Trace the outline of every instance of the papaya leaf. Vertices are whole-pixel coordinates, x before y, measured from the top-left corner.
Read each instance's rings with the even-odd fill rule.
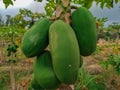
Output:
[[[92,0],[91,2],[87,3],[89,2],[85,2],[84,7],[88,8],[89,9],[92,5]]]
[[[103,10],[104,4],[105,3],[102,3],[101,2],[100,6]]]
[[[41,2],[42,2],[42,0],[36,0],[34,1]]]
[[[116,5],[118,2],[118,0],[115,0]]]
[[[4,2],[6,9],[9,5],[13,5],[13,4],[12,0],[3,0],[3,4]]]
[[[44,8],[45,8],[46,13],[48,16],[52,16],[53,15],[56,8],[56,2],[55,4],[54,0],[50,0],[46,5]]]

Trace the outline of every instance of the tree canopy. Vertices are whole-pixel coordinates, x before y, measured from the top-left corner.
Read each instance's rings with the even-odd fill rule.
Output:
[[[116,5],[119,1],[120,3],[120,0],[46,0],[47,2],[45,8],[46,13],[48,16],[52,16],[52,15],[56,9],[58,4],[62,1],[66,3],[68,2],[66,1],[68,1],[73,4],[77,4],[83,6],[87,8],[90,8],[92,6],[93,2],[96,2],[96,5],[100,5],[101,8],[107,7],[108,8],[113,8],[115,3]],[[17,0],[12,1],[14,0],[3,0],[3,4],[4,3],[6,8],[10,5],[14,5],[14,2]],[[33,1],[39,2],[46,1],[44,0],[35,0]]]

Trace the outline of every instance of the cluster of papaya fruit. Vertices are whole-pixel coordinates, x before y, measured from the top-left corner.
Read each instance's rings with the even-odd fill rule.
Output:
[[[7,48],[7,57],[11,56],[11,53],[14,52],[14,53],[17,52],[18,45],[14,43],[13,44],[9,44]]]
[[[33,76],[31,81],[31,85],[35,90],[39,90],[37,88],[40,90],[49,89],[53,89],[51,90],[58,88],[62,83],[67,84],[73,84],[77,80],[77,76],[79,69],[81,66],[83,62],[82,56],[88,56],[92,54],[95,50],[96,49],[97,35],[95,20],[93,16],[89,10],[83,7],[80,7],[72,13],[71,17],[71,21],[72,21],[70,25],[61,20],[56,20],[53,22],[46,18],[41,19],[37,22],[24,34],[21,45],[22,52],[28,57],[32,57],[36,56],[36,59],[34,63],[33,70]],[[44,49],[48,46],[49,46],[49,50]]]
[[[8,47],[7,47],[7,57],[9,57],[8,60],[7,60],[9,63],[15,63],[16,61],[13,57],[16,57],[16,52],[17,52],[18,46],[17,44],[13,42],[13,43],[8,45]],[[12,57],[12,58],[11,57]]]

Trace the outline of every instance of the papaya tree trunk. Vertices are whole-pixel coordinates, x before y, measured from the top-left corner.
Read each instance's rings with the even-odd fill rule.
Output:
[[[16,89],[15,82],[14,69],[14,63],[10,62],[10,80],[11,86],[11,90],[15,90]],[[12,59],[13,57],[13,52],[12,54]]]
[[[10,80],[11,86],[11,90],[15,90],[15,83],[14,70],[14,64],[12,63],[10,63]]]
[[[3,51],[4,45],[4,41],[2,39],[1,46],[1,60],[2,66],[4,63],[4,49]]]

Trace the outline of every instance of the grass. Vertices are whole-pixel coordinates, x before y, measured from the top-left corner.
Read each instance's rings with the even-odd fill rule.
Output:
[[[81,68],[80,67],[78,81],[75,85],[76,89],[77,90],[120,90],[120,74],[115,73],[115,71],[114,67],[110,66],[102,73],[97,75],[92,75],[85,70],[85,66]],[[113,60],[114,59],[114,63],[115,61],[116,65],[120,64],[120,60],[119,62],[120,57],[115,57],[113,58],[109,57],[111,53],[114,54],[118,53],[118,56],[120,55],[120,43],[118,44],[117,44],[110,42],[99,42],[99,44],[95,53],[92,55],[83,59],[88,59],[89,60],[84,60],[84,62],[87,62],[86,67],[89,65],[93,64],[94,66],[97,63],[99,66],[101,61],[103,61],[103,62],[109,59]],[[21,84],[25,80],[29,79],[31,74],[33,73],[32,68],[32,63],[31,65],[27,64],[23,64],[26,59],[22,54],[20,54],[18,62],[16,63],[14,67],[15,73],[15,79],[17,84]],[[10,79],[9,72],[10,66],[8,65],[4,66],[1,66],[0,69],[0,90],[8,90],[10,87]],[[118,48],[117,52],[115,48],[116,47]],[[21,59],[24,58],[24,60]],[[120,68],[117,69],[120,70]],[[120,42],[119,40],[118,42]]]
[[[10,74],[9,69],[10,71],[10,66],[2,66],[4,67],[0,67],[0,87],[1,89],[0,90],[9,90],[10,86]],[[23,78],[28,75],[32,74],[32,68],[31,70],[28,68],[19,66],[15,66],[14,69],[14,71],[16,83],[20,83],[18,82],[22,79],[20,78]]]

